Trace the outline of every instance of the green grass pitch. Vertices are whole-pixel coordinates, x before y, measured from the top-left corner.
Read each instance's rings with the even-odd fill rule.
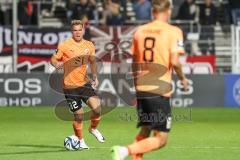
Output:
[[[66,136],[73,134],[71,122],[61,121],[55,116],[53,108],[49,107],[33,107],[29,108],[12,107],[8,108],[0,108],[0,160],[44,160],[48,159],[53,160],[110,160],[110,147],[117,144],[123,145],[132,142],[138,130],[135,128],[136,122],[135,110],[132,108],[118,108],[103,116],[99,129],[103,133],[107,140],[104,144],[99,143],[94,137],[87,132],[89,122],[85,122],[84,133],[85,141],[91,148],[90,150],[80,151],[66,151],[63,146],[63,141]],[[204,108],[182,109],[178,108],[173,110],[174,118],[172,129],[170,133],[168,145],[162,149],[145,155],[143,159],[150,160],[240,160],[240,109],[216,108]]]

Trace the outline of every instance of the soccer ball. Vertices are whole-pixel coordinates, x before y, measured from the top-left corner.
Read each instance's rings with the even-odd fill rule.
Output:
[[[74,151],[79,149],[80,147],[80,142],[78,138],[79,137],[74,136],[76,135],[72,135],[67,137],[64,139],[64,146],[67,150],[71,150]]]

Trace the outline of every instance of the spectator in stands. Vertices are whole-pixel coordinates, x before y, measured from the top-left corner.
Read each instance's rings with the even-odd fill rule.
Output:
[[[66,0],[66,6],[67,10],[66,13],[67,20],[65,24],[71,24],[73,14],[73,10],[75,6],[75,1],[71,0]]]
[[[200,38],[204,42],[200,44],[200,46],[202,54],[215,54],[215,50],[214,33],[214,25],[216,25],[217,19],[217,17],[216,8],[212,2],[212,0],[204,0],[204,4],[200,6],[200,24],[202,25],[201,29]]]
[[[104,9],[105,9],[103,13],[103,17],[101,21],[102,24],[111,25],[119,25],[123,24],[124,20],[123,21],[123,16],[122,16],[120,8],[121,6],[118,0],[106,0],[104,4]]]
[[[133,7],[136,17],[137,20],[150,20],[151,18],[151,2],[148,0],[138,0],[138,1],[134,3]]]
[[[200,6],[200,24],[205,25],[215,25],[217,21],[217,12],[216,12],[217,10],[213,3],[212,4],[212,0],[204,0],[204,4]]]
[[[1,9],[3,13],[2,12],[3,16],[3,25],[11,25],[12,23],[12,0],[1,0],[1,5],[0,9]]]
[[[229,0],[229,4],[231,12],[232,18],[234,24],[238,24],[240,20],[240,0]]]
[[[199,9],[197,5],[195,4],[195,0],[185,0],[181,5],[179,9],[178,13],[176,17],[176,19],[183,20],[187,20],[198,21],[199,13]]]
[[[84,15],[86,14],[89,19],[89,20],[93,20],[97,19],[95,18],[96,2],[95,0],[80,0],[80,3],[74,6],[72,15],[72,19],[79,19]]]
[[[81,20],[83,22],[85,31],[84,32],[83,38],[90,41],[91,39],[91,34],[89,20],[87,14],[83,14],[85,15],[82,15]]]
[[[120,3],[120,4],[122,8],[122,14],[121,12],[122,18],[122,20],[124,23],[127,18],[127,1],[129,0],[121,0]]]
[[[197,4],[196,6],[195,0],[182,0],[182,3],[179,2],[179,0],[176,0],[172,2],[175,4],[179,4],[179,6],[180,6],[178,11],[177,14],[174,19],[185,21],[189,21],[198,22],[199,14],[199,8]],[[194,49],[198,47],[196,42],[195,41],[191,41],[191,44],[186,44],[186,53],[190,53],[194,51],[192,50],[196,50],[198,49]],[[185,23],[183,24],[187,26],[186,27],[184,26],[184,33],[192,32],[192,31],[188,24],[190,23],[183,22]],[[184,38],[186,39],[187,35],[188,34],[184,34]]]
[[[229,25],[231,24],[230,20],[231,22],[229,7],[229,5],[224,3],[223,1],[218,1],[217,4],[217,12],[216,10],[217,14],[217,18],[218,17],[217,21],[221,24],[223,32],[225,30],[227,30],[222,26],[225,25]]]
[[[32,2],[29,0],[22,0],[18,2],[18,19],[19,25],[30,25],[32,24],[33,8]]]
[[[53,6],[53,1],[51,0],[44,0],[44,2],[40,3],[41,13],[41,14],[43,17],[47,17],[50,16]]]
[[[1,9],[1,2],[0,4],[0,25],[3,25],[4,24],[4,20],[3,11]]]
[[[52,0],[53,3],[52,10],[54,17],[59,19],[62,23],[65,23],[66,22],[67,14],[67,10],[66,6],[67,6],[66,2],[67,4],[66,0]]]

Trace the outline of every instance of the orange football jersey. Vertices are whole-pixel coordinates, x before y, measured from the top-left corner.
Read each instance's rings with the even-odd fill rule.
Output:
[[[64,65],[64,75],[63,84],[64,88],[74,88],[82,86],[91,80],[89,78],[87,75],[87,65],[89,61],[90,60],[94,59],[95,52],[95,48],[92,42],[83,39],[80,43],[75,42],[72,38],[70,38],[59,44],[58,49],[57,49],[55,54],[54,55],[57,60],[62,61],[63,61]]]
[[[132,49],[133,59],[133,63],[137,64],[138,72],[142,75],[138,75],[135,81],[136,90],[139,91],[148,92],[158,94],[163,96],[170,97],[172,88],[172,75],[171,54],[174,53],[183,54],[184,52],[183,39],[183,35],[182,30],[175,26],[156,20],[147,24],[140,26],[134,34],[133,39]],[[133,68],[134,72],[136,71],[136,68]]]

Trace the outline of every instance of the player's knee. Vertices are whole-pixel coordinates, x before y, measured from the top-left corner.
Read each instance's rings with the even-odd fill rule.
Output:
[[[92,97],[90,98],[89,98],[88,102],[87,102],[91,109],[92,109],[92,114],[93,112],[94,116],[100,116],[101,114],[101,107],[100,100],[98,98]]]
[[[93,109],[92,110],[92,111],[94,115],[94,116],[98,117],[101,116],[101,109],[100,104]]]
[[[166,146],[167,144],[167,140],[161,137],[162,138],[158,137],[159,143],[159,145],[157,149],[159,149]]]
[[[83,120],[83,115],[81,114],[74,114],[74,120],[79,123],[81,123]]]
[[[100,117],[101,115],[101,113],[97,111],[93,111],[94,117]]]
[[[161,147],[162,147],[166,146],[168,142],[167,138],[161,138]]]
[[[164,133],[164,134],[160,132],[155,132],[154,135],[157,139],[158,137],[159,143],[159,147],[157,148],[161,148],[167,145],[168,141],[168,137],[167,134]]]

